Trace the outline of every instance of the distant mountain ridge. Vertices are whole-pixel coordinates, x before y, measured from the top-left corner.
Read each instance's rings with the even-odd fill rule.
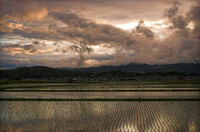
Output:
[[[59,68],[57,69],[65,70],[76,71],[89,72],[96,73],[110,71],[114,71],[131,72],[145,73],[148,72],[164,72],[175,71],[187,73],[200,73],[200,63],[183,63],[171,64],[151,65],[145,64],[129,63],[131,64],[116,66],[103,66],[97,67],[79,68]]]
[[[150,73],[150,74],[154,73],[162,75],[182,75],[180,76],[192,74],[199,75],[200,75],[200,65],[199,63],[195,64],[192,63],[188,64],[184,63],[174,64],[154,65],[142,64],[136,64],[130,63],[132,64],[117,66],[102,66],[98,67],[80,68],[52,68],[44,66],[23,67],[14,69],[4,70],[0,70],[0,77],[1,79],[6,78],[12,78],[15,76],[19,76],[23,78],[65,78],[72,77],[93,78],[99,78],[99,77],[103,78],[105,77],[114,78],[114,76],[117,78],[121,77],[121,78],[125,77],[123,78],[138,76],[146,74],[146,75]]]

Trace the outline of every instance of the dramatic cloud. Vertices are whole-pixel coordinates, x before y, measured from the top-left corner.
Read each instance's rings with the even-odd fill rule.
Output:
[[[182,29],[186,28],[187,24],[187,23],[183,17],[183,16],[179,14],[179,10],[178,5],[180,5],[180,2],[179,1],[175,1],[172,8],[170,8],[166,10],[165,11],[164,15],[168,17],[170,22],[171,22],[172,26],[172,28],[177,28]]]
[[[78,0],[73,1],[69,0],[52,1],[48,0],[42,1],[33,0],[29,1],[24,0],[20,1],[19,0],[9,1],[1,0],[2,9],[0,16],[0,22],[1,44],[1,67],[6,68],[7,63],[10,65],[21,66],[20,63],[24,65],[44,65],[56,67],[62,67],[66,66],[73,67],[81,67],[105,65],[114,65],[127,64],[132,62],[154,64],[162,63],[199,62],[200,56],[199,48],[200,38],[200,2],[185,0],[181,1],[163,0],[165,1],[156,0],[151,3],[147,0],[137,1],[128,0],[122,1],[118,0],[104,1],[99,2],[95,0],[89,0],[85,2]],[[128,30],[122,26],[130,26],[126,22],[134,25],[127,28]],[[116,24],[121,24],[121,26],[116,26]],[[9,57],[8,62],[5,61]]]
[[[154,33],[149,29],[143,25],[145,23],[142,21],[140,21],[138,26],[136,28],[136,32],[144,34],[147,38],[154,38]]]
[[[186,17],[187,21],[191,21],[194,25],[193,34],[194,34],[196,38],[200,39],[200,1],[196,2],[196,5],[192,6],[192,7],[189,12],[188,12]]]
[[[87,47],[89,46],[86,46],[82,44],[81,46],[73,45],[70,47],[71,50],[76,52],[80,55],[79,56],[77,60],[77,66],[83,66],[85,61],[85,57],[84,54],[86,51],[89,55],[93,50],[94,49]]]
[[[10,54],[12,55],[21,54],[36,54],[47,53],[48,51],[48,49],[40,49],[40,48],[35,46],[31,44],[26,45],[16,44],[11,44],[13,45],[9,45],[1,46],[1,50],[5,51]]]
[[[59,30],[59,33],[67,37],[69,37],[67,38],[75,43],[80,43],[80,41],[84,41],[84,43],[89,45],[93,45],[101,43],[107,43],[116,44],[123,45],[121,44],[127,45],[132,44],[135,42],[133,34],[131,34],[127,32],[109,25],[102,24],[98,24],[93,21],[87,19],[81,18],[74,14],[64,13],[52,13],[50,15],[63,22],[68,26],[65,29],[61,30]]]

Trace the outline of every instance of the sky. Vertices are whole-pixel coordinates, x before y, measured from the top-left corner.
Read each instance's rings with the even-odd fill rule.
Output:
[[[0,0],[0,69],[4,69],[28,66],[35,66],[64,67],[89,67],[107,65],[123,65],[131,63],[162,64],[189,63],[200,63],[200,0]]]

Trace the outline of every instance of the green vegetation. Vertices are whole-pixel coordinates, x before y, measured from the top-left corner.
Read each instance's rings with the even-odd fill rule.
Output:
[[[39,89],[39,90],[34,89],[22,90],[11,90],[13,89],[9,90],[11,89],[8,90],[4,89],[0,89],[0,92],[167,92],[184,91],[182,92],[186,91],[191,92],[189,91],[193,92],[196,91],[196,92],[200,91],[200,89],[188,89],[190,88],[184,89],[166,89],[162,88],[164,89],[135,89],[131,90],[123,89],[114,89],[98,90],[99,89],[95,90],[91,89],[92,90],[87,89],[89,90],[85,89],[81,89],[69,90],[71,89],[65,90],[43,90]]]
[[[22,79],[20,76],[17,75],[10,79],[11,81],[15,81],[19,82],[23,80]]]
[[[160,81],[160,83],[165,84],[200,84],[200,80],[168,80],[164,81]]]
[[[200,98],[90,98],[84,99],[86,98],[82,99],[84,98],[78,99],[71,99],[67,98],[69,99],[57,98],[50,98],[46,99],[42,98],[0,98],[0,101],[200,101]]]
[[[86,82],[69,83],[31,83],[7,84],[1,85],[0,92],[4,92],[2,97],[6,97],[0,99],[2,101],[10,101],[14,100],[19,101],[58,101],[200,101],[200,98],[197,98],[200,91],[200,86],[198,82],[194,80],[195,81],[184,81],[184,83],[180,81],[172,81],[150,82],[137,82],[125,81],[117,82],[115,81],[90,83]],[[38,92],[38,96],[41,96],[41,98],[29,98],[34,96],[34,94],[31,95],[31,92]],[[6,98],[7,96],[3,96],[7,94],[11,94],[8,92],[14,92],[14,98],[10,95],[11,98]],[[25,97],[26,93],[22,96],[20,92],[30,92],[27,95],[28,98],[22,98],[20,97]],[[43,94],[52,95],[56,98],[46,98]],[[160,95],[158,97],[154,97],[155,95],[153,92],[159,92]],[[167,92],[175,93],[172,98],[170,95],[169,97]],[[183,93],[183,97],[176,94],[176,92]],[[147,94],[147,98],[144,97],[139,97],[142,95]],[[185,92],[188,92],[189,96],[185,96]],[[86,96],[82,96],[83,92],[85,92]],[[124,93],[124,98],[120,98]],[[151,94],[153,98],[148,98]],[[17,95],[19,98],[15,98],[15,95]],[[61,93],[55,93],[59,91]],[[136,93],[140,91],[142,93]],[[152,92],[152,94],[150,93],[148,92]],[[43,93],[48,92],[50,93]],[[98,98],[93,98],[96,97]]]
[[[67,82],[69,83],[73,83],[75,81],[70,77],[69,77]]]
[[[172,65],[164,65],[164,68],[158,68],[163,66],[155,66],[140,64],[132,64],[130,65],[115,67],[103,67],[91,68],[69,69],[57,69],[48,67],[40,66],[28,67],[24,67],[8,70],[0,70],[0,79],[4,80],[12,78],[12,80],[22,81],[21,80],[21,79],[26,80],[34,80],[34,79],[47,81],[65,81],[70,83],[73,82],[85,82],[92,81],[90,82],[107,81],[151,81],[174,80],[199,80],[200,78],[200,71],[198,68],[199,64],[180,64],[180,66],[177,64],[176,66]],[[11,82],[7,82],[5,83],[9,83]]]
[[[142,82],[124,81],[118,82],[114,81],[102,82],[78,82],[74,83],[58,82],[37,82],[37,80],[34,84],[34,81],[30,82],[24,82],[26,83],[20,82],[20,83],[15,81],[15,82],[8,84],[1,84],[0,87],[0,91],[4,91],[23,92],[29,91],[40,92],[127,92],[148,91],[199,91],[200,89],[200,84],[198,80],[190,80],[186,81],[171,81],[151,82]]]
[[[116,83],[124,84],[128,84],[126,83],[131,84],[200,84],[200,80],[159,80],[155,81],[117,81],[118,82]],[[71,80],[69,77],[67,81],[53,80],[23,80],[19,81],[9,80],[4,80],[0,81],[0,85],[7,84],[39,84],[52,83],[56,84],[63,83],[67,84],[69,83],[69,79]],[[84,81],[85,82],[80,81],[76,81],[72,80],[73,82],[73,83],[80,84],[99,84],[97,83],[106,84],[113,84],[111,83],[115,84],[116,82],[116,81]]]

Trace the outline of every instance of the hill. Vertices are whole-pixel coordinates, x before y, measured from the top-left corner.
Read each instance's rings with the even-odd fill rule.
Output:
[[[154,65],[143,64],[129,63],[131,64],[116,66],[102,66],[98,67],[80,68],[60,68],[58,69],[65,70],[76,71],[87,72],[98,73],[100,72],[113,71],[132,72],[142,73],[153,72],[163,72],[176,71],[186,73],[200,73],[200,63],[184,63],[172,64]]]
[[[154,65],[140,64],[136,64],[130,63],[132,64],[117,66],[103,66],[99,67],[81,68],[52,68],[43,66],[23,67],[14,69],[4,70],[0,70],[0,78],[3,79],[9,79],[13,78],[17,76],[22,78],[25,79],[61,79],[72,78],[76,80],[82,81],[83,80],[116,80],[137,80],[138,78],[141,80],[149,80],[154,79],[163,80],[177,78],[182,78],[185,76],[195,76],[195,78],[200,76],[200,72],[199,68],[200,64],[182,64]]]

